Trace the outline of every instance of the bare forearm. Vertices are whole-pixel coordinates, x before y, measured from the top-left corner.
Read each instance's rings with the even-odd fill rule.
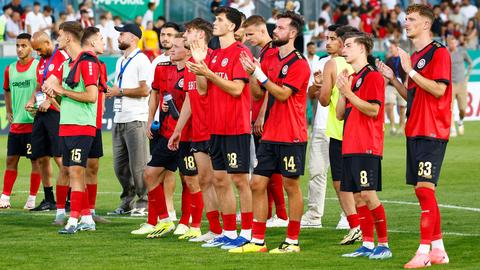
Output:
[[[414,80],[417,85],[423,89],[437,98],[438,98],[444,95],[446,89],[446,85],[444,83],[440,83],[433,80],[428,79],[422,76],[421,74],[417,73],[417,74],[412,77],[414,78],[409,78]]]
[[[406,99],[407,101],[407,91],[406,87],[395,78],[392,78],[390,81],[395,88],[405,101]]]
[[[123,96],[129,97],[133,98],[146,97],[149,95],[149,90],[146,84],[144,85],[139,86],[141,87],[133,88],[123,88]]]
[[[157,91],[153,90],[150,95],[149,104],[149,113],[148,122],[152,122],[155,116],[157,110],[159,106],[159,94]]]
[[[352,105],[356,108],[362,113],[370,117],[376,117],[378,114],[380,105],[375,103],[371,103],[367,101],[361,99],[356,95],[352,92],[350,92],[346,97]]]
[[[4,91],[4,95],[5,101],[6,111],[7,113],[11,113],[13,112],[12,108],[11,93],[8,91]]]
[[[255,77],[251,76],[250,77],[249,81],[250,83],[250,91],[255,101],[259,100],[263,98],[265,94],[264,92],[259,85],[257,80]]]
[[[86,92],[77,92],[69,90],[64,89],[63,95],[69,98],[79,102],[88,103],[95,103],[97,99],[97,96],[98,90],[96,86],[94,86],[93,89],[88,89],[88,86]]]
[[[341,121],[344,120],[344,116],[345,112],[346,101],[344,97],[340,97],[338,100],[336,108],[336,118]]]
[[[264,86],[270,94],[278,100],[282,102],[288,99],[291,95],[293,91],[290,89],[286,87],[283,87],[279,86],[271,81],[272,80],[268,80],[264,85]]]

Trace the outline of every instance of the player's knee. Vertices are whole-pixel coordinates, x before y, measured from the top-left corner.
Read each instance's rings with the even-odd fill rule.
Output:
[[[288,180],[284,181],[284,188],[287,193],[289,196],[294,194],[298,192],[300,189],[299,184],[297,180]]]
[[[6,160],[6,169],[9,170],[17,170],[18,162],[18,157],[14,156],[8,156]]]

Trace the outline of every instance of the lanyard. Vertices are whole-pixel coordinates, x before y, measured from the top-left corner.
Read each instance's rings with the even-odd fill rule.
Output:
[[[394,60],[394,64],[395,70],[394,69],[395,75],[398,79],[400,77],[399,70],[400,57],[394,57],[393,60]]]
[[[47,65],[45,66],[44,67],[43,73],[42,84],[43,86],[44,81],[45,81],[48,70],[51,63],[52,62],[55,55],[58,49],[58,46],[55,46],[54,50],[51,56],[48,61]],[[45,64],[45,61],[44,62]]]
[[[122,67],[122,63],[120,66],[120,70],[119,74],[117,78],[118,78],[118,85],[120,89],[122,86],[123,74],[126,68],[132,59],[136,57],[141,51],[139,50],[133,57],[129,58],[127,62]]]

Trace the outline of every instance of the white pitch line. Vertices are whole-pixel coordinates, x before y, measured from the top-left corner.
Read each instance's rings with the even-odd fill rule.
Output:
[[[439,204],[439,207],[443,208],[452,209],[463,210],[467,211],[480,212],[480,208],[467,207],[454,205],[446,204]],[[393,200],[381,200],[382,203],[389,204],[411,205],[419,206],[419,203],[415,202],[399,201]],[[335,197],[330,197],[332,198],[325,198],[328,200],[339,200]]]
[[[461,206],[446,204],[439,204],[439,207],[448,209],[465,210],[465,211],[480,212],[480,208],[469,207]],[[409,205],[413,205],[417,206],[420,204],[416,202],[401,201],[393,200],[381,200],[382,203],[389,204]],[[98,191],[97,194],[104,195],[118,195],[122,194],[120,192]],[[23,191],[16,191],[13,193],[28,193],[31,191],[25,191],[21,190]],[[338,200],[338,198],[334,197],[328,197],[327,200]],[[181,193],[175,193],[174,196],[181,196]],[[40,191],[37,193],[41,194],[44,193]],[[305,197],[303,198],[306,200],[309,198]]]

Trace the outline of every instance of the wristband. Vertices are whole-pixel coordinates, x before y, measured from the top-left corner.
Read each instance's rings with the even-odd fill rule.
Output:
[[[121,97],[123,97],[123,91],[124,91],[121,87],[119,91]]]
[[[268,78],[261,69],[262,68],[256,67],[252,75],[263,85],[268,81]]]
[[[409,77],[413,79],[413,77],[417,74],[419,73],[413,69],[408,73]]]

